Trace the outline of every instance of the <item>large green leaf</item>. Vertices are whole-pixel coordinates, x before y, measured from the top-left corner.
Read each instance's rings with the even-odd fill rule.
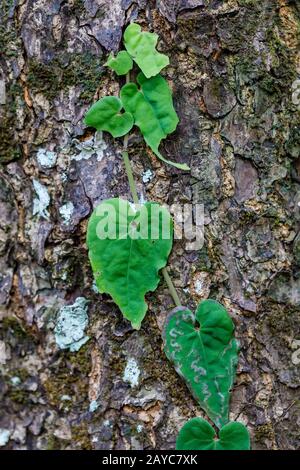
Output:
[[[159,270],[165,266],[172,247],[173,233],[172,221],[167,210],[158,204],[148,202],[141,205],[135,205],[118,198],[114,198],[102,202],[94,211],[89,221],[87,236],[87,243],[89,250],[89,256],[97,286],[101,293],[109,293],[123,314],[132,324],[134,328],[139,329],[147,310],[147,305],[145,301],[145,294],[150,291],[154,291],[159,283]]]
[[[157,75],[163,68],[169,64],[169,59],[166,55],[159,53],[156,49],[158,38],[158,34],[147,32],[142,32],[141,28],[138,24],[132,23],[126,29],[124,35],[124,43],[127,50],[147,78]]]
[[[123,107],[120,99],[113,96],[109,96],[101,99],[90,108],[85,117],[85,124],[95,128],[98,130],[103,130],[109,132],[114,137],[119,137],[123,136],[129,132],[133,126],[134,122],[132,114],[128,112],[121,114],[121,111]]]
[[[237,342],[233,337],[234,325],[225,308],[217,302],[212,300],[204,300],[199,305],[195,314],[185,307],[179,307],[173,310],[166,321],[164,333],[164,349],[167,356],[174,364],[176,370],[185,380],[192,393],[215,424],[220,428],[228,422],[230,391],[235,378],[239,347]]]
[[[125,51],[120,51],[115,58],[113,54],[110,54],[110,55],[106,64],[104,64],[114,70],[117,74],[118,75],[126,75],[133,67],[133,63],[132,59],[129,54]]]
[[[242,423],[236,422],[231,422],[222,427],[219,433],[219,438],[210,424],[202,418],[193,418],[183,426],[179,433],[176,443],[176,450],[250,450],[250,439],[248,430]]]
[[[162,76],[158,75],[148,80],[141,72],[136,79],[141,89],[134,83],[129,83],[123,86],[120,93],[122,102],[125,110],[133,115],[135,124],[139,127],[144,137],[146,142],[157,156],[162,160],[180,169],[189,170],[188,166],[184,164],[178,164],[165,159],[159,152],[159,147],[161,140],[165,138],[176,129],[179,120],[173,105],[172,94],[167,82]]]

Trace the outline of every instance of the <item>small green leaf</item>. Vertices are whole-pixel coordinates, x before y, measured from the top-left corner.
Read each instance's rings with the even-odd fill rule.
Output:
[[[145,301],[145,294],[156,289],[160,279],[158,274],[159,270],[165,266],[172,247],[173,233],[172,220],[167,210],[158,204],[149,202],[139,205],[135,205],[118,198],[114,198],[102,202],[94,211],[89,221],[87,236],[87,243],[89,250],[89,256],[97,286],[100,293],[109,293],[123,314],[132,324],[134,328],[139,329],[147,310],[147,305]]]
[[[166,55],[159,53],[156,49],[158,38],[158,34],[147,32],[142,32],[141,28],[138,24],[132,23],[126,29],[124,35],[124,43],[127,50],[147,78],[157,75],[163,68],[169,64],[169,59]]]
[[[120,137],[126,135],[131,129],[134,123],[133,116],[128,112],[120,113],[123,107],[120,99],[113,96],[109,96],[101,99],[90,108],[85,117],[85,125],[93,127],[97,129],[109,132],[114,137]]]
[[[219,433],[219,438],[210,424],[202,418],[193,418],[183,426],[179,433],[176,443],[176,450],[250,450],[250,438],[248,430],[242,423],[236,422],[231,422],[222,427]]]
[[[159,152],[159,147],[161,140],[165,138],[176,129],[179,120],[173,105],[172,94],[167,82],[162,76],[158,75],[148,80],[141,72],[136,79],[141,89],[134,83],[129,83],[123,86],[120,93],[122,102],[125,110],[134,116],[135,125],[139,127],[146,142],[155,154],[162,160],[180,169],[189,170],[188,166],[184,164],[178,164],[165,159]]]
[[[125,51],[120,51],[115,58],[113,54],[110,54],[110,55],[106,64],[105,65],[109,67],[117,73],[117,75],[126,75],[133,67],[133,63],[132,59],[129,54]]]
[[[179,307],[173,310],[167,319],[164,332],[164,350],[170,361],[174,363],[176,371],[184,378],[193,394],[212,421],[220,428],[228,422],[230,391],[235,379],[239,347],[237,342],[233,337],[234,325],[225,308],[217,302],[212,300],[204,300],[199,305],[195,314],[185,307]]]

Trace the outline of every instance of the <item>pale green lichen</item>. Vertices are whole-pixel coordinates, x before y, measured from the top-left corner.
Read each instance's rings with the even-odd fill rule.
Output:
[[[96,133],[93,137],[87,140],[83,141],[76,141],[76,148],[80,153],[72,156],[71,159],[77,161],[86,160],[90,159],[94,155],[96,155],[97,161],[101,161],[104,156],[104,151],[106,150],[107,146],[103,138],[102,131]]]
[[[72,215],[74,211],[74,206],[72,202],[68,202],[59,208],[59,212],[64,222],[64,224],[69,224],[71,220]]]
[[[126,382],[129,382],[132,388],[138,386],[139,382],[140,370],[137,362],[134,358],[130,357],[127,362],[126,365],[123,376],[123,380]]]
[[[33,204],[33,215],[37,215],[46,219],[50,218],[49,217],[49,213],[47,209],[50,203],[50,197],[48,193],[47,188],[43,185],[37,180],[33,180],[33,186],[37,197],[34,199]]]
[[[88,302],[84,297],[78,297],[74,304],[65,306],[60,309],[56,321],[56,325],[54,330],[56,342],[60,349],[68,349],[72,352],[77,351],[89,340],[89,336],[86,336],[84,332],[88,324],[87,306]]]
[[[89,408],[89,412],[93,413],[94,412],[99,408],[99,403],[95,400],[94,400],[90,402]]]
[[[94,279],[92,286],[93,293],[94,292],[98,294],[99,292],[99,290],[96,284],[96,282]]]
[[[61,180],[63,183],[67,181],[68,180],[68,176],[66,172],[62,172],[60,175]]]
[[[8,442],[10,438],[10,431],[6,429],[0,428],[0,447],[1,447],[5,446]]]
[[[16,376],[15,376],[11,378],[10,381],[13,386],[17,386],[21,384],[21,380],[20,377]]]
[[[41,167],[49,169],[53,168],[55,166],[57,159],[57,155],[56,153],[52,151],[48,151],[44,148],[40,148],[37,153],[37,160]]]
[[[148,183],[152,180],[154,175],[153,176],[153,172],[149,169],[145,171],[142,174],[142,179],[144,183]]]
[[[65,394],[61,396],[60,400],[63,401],[72,401],[72,399],[69,395]]]

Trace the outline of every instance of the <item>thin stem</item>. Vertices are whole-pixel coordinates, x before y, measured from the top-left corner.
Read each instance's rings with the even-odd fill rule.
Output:
[[[127,133],[124,138],[124,150],[122,153],[129,185],[130,189],[133,199],[134,203],[137,204],[139,203],[139,200],[135,184],[131,166],[127,150],[128,146],[129,135]],[[126,83],[130,83],[130,70],[126,75]]]
[[[170,277],[166,267],[162,269],[162,271],[163,275],[169,290],[170,294],[172,297],[176,306],[177,307],[178,307],[182,305],[175,287]]]
[[[128,152],[127,151],[123,151],[122,154],[128,179],[129,185],[133,200],[135,204],[139,204],[139,200],[136,188],[132,171],[129,158],[128,156]]]

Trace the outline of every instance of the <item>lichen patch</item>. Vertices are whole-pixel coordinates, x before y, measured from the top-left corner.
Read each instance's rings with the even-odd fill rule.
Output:
[[[140,370],[137,362],[134,358],[130,357],[127,362],[126,365],[124,372],[123,377],[124,382],[129,382],[132,388],[137,387],[139,383]]]
[[[57,346],[61,349],[68,349],[72,352],[77,351],[89,340],[89,336],[85,335],[85,330],[88,324],[87,306],[88,302],[84,297],[78,297],[74,304],[65,306],[60,309],[56,321],[56,325],[54,330]]]

